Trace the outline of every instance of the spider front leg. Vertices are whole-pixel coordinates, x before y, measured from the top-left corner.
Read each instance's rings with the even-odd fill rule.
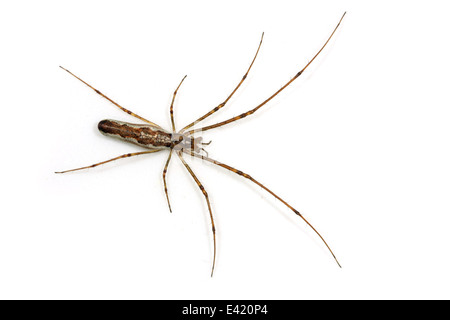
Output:
[[[160,126],[144,118],[125,108],[120,105],[89,84],[68,70],[61,66],[59,67],[83,83],[93,90],[98,94],[109,101],[115,105],[120,109],[126,113],[136,118],[148,123],[157,127],[161,127]]]

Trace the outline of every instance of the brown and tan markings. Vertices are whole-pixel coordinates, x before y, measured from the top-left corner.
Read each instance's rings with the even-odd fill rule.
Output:
[[[214,271],[216,256],[216,228],[208,194],[201,182],[183,158],[183,153],[207,161],[244,177],[262,188],[280,201],[297,215],[318,235],[333,257],[337,264],[341,267],[335,255],[323,237],[308,221],[303,215],[271,190],[246,173],[218,161],[202,155],[199,151],[207,151],[202,147],[210,143],[204,143],[201,138],[193,137],[194,133],[200,132],[220,127],[246,117],[254,113],[280,93],[302,74],[323,50],[335,33],[345,15],[345,12],[329,37],[319,50],[308,63],[278,90],[254,108],[237,116],[215,124],[190,130],[192,127],[224,107],[245,80],[256,59],[263,40],[263,33],[256,53],[248,69],[240,81],[228,97],[221,103],[210,111],[177,132],[174,119],[173,105],[178,91],[186,76],[182,80],[174,92],[170,108],[170,116],[173,130],[169,131],[121,106],[87,83],[63,67],[60,67],[82,82],[123,111],[145,122],[145,124],[135,124],[114,120],[103,120],[99,122],[98,129],[105,135],[117,138],[144,147],[147,151],[129,153],[92,165],[55,173],[63,173],[95,167],[113,161],[124,158],[167,150],[169,154],[163,170],[164,189],[170,212],[172,211],[168,194],[166,179],[167,170],[174,150],[177,155],[200,189],[206,201],[209,213],[213,238],[213,258],[211,270],[211,277]]]

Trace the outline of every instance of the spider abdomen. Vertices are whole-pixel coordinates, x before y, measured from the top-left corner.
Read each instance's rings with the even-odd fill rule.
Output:
[[[172,133],[169,132],[159,127],[148,124],[133,124],[116,120],[106,119],[108,120],[103,120],[98,123],[98,128],[101,133],[105,135],[136,144],[145,148],[152,149],[164,149],[169,148],[173,145],[172,140]]]

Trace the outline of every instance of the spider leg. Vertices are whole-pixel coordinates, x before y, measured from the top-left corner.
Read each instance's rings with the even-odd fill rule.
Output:
[[[170,107],[170,112],[172,127],[173,132],[175,132],[176,131],[175,126],[173,111],[173,106],[175,98],[177,94],[178,90],[183,82],[187,75],[185,75],[182,79],[175,91],[174,90],[172,101]]]
[[[213,246],[214,250],[213,257],[213,261],[211,273],[211,278],[213,275],[215,265],[216,255],[216,238],[215,233],[216,235],[215,225],[213,216],[210,203],[208,194],[198,178],[189,166],[185,161],[182,155],[181,151],[177,151],[177,153],[181,161],[197,184],[204,196],[208,207],[212,227],[213,241]]]
[[[158,149],[154,149],[156,150],[151,150],[147,151],[132,153],[128,153],[114,158],[101,162],[88,166],[78,168],[74,169],[67,170],[58,172],[54,172],[59,174],[61,173],[64,173],[81,170],[91,168],[110,162],[120,159],[145,154],[157,152],[162,150]]]
[[[169,199],[167,186],[166,181],[166,175],[168,166],[171,159],[172,153],[172,149],[171,149],[167,160],[163,171],[163,175],[164,189],[169,208],[169,211],[172,212],[172,211]]]
[[[264,33],[262,33],[261,39],[258,48],[254,57],[249,67],[239,83],[231,93],[223,102],[213,109],[196,120],[183,128],[179,132],[182,133],[189,128],[193,126],[201,121],[205,119],[222,108],[223,108],[242,84],[246,78],[255,61],[261,46],[263,39]]]
[[[341,266],[333,252],[323,237],[302,214],[273,192],[262,184],[247,174],[230,166],[213,159],[195,153],[191,151],[184,151],[185,153],[198,158],[202,159],[231,171],[251,181],[261,187],[280,201],[290,209],[297,215],[302,218],[307,225],[318,235],[328,249],[331,254],[340,268]]]
[[[143,121],[155,126],[160,127],[160,126],[142,117],[123,107],[111,99],[95,88],[74,74],[61,66],[59,67],[64,70],[77,79],[82,82],[90,88],[92,89],[98,94],[109,101],[115,105],[123,111]]]

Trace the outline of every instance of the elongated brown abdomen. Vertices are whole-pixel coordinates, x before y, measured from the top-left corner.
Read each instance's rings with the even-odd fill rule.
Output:
[[[115,120],[111,120],[103,120],[98,123],[98,129],[102,134],[130,142],[149,149],[161,149],[170,148],[172,145],[172,133],[169,132],[159,127],[148,124],[133,124]]]

